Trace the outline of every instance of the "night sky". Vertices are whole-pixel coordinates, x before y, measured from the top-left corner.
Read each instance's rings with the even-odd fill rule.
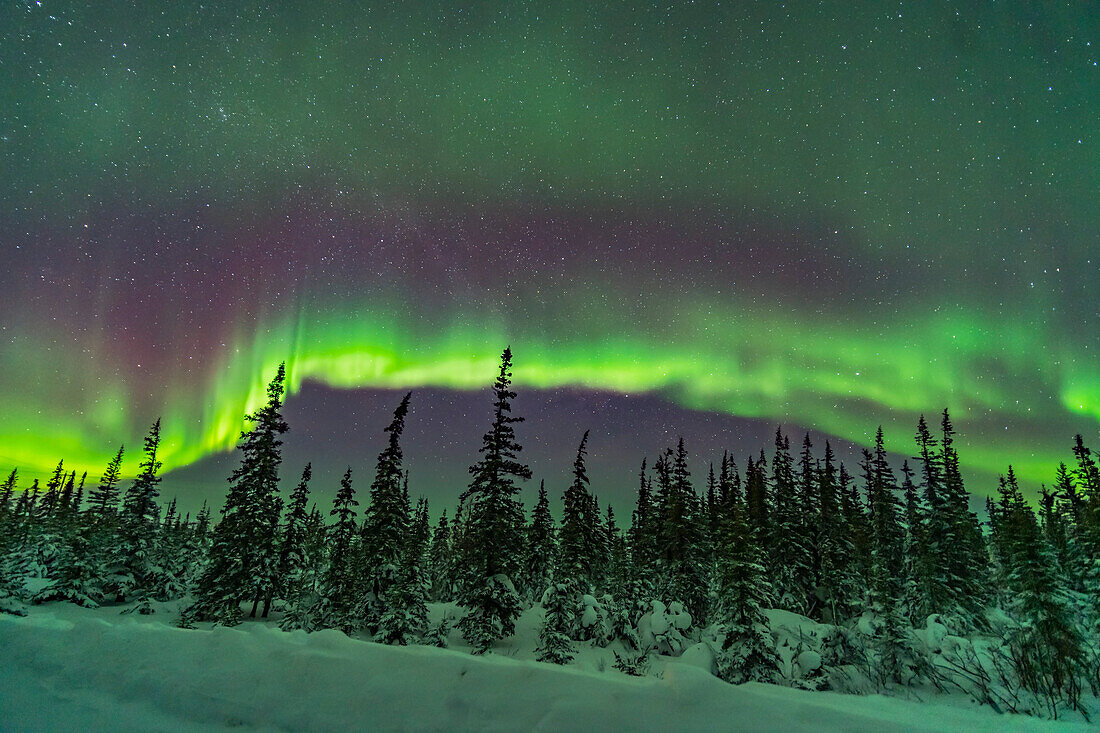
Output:
[[[641,458],[686,435],[698,480],[724,447],[742,457],[767,446],[778,423],[799,442],[805,429],[851,453],[883,425],[890,450],[911,456],[917,415],[951,408],[972,492],[989,493],[1010,461],[1033,491],[1069,454],[1073,433],[1100,449],[1100,67],[1100,16],[1088,2],[649,4],[577,3],[562,11],[518,3],[403,3],[377,10],[331,1],[289,10],[248,3],[43,3],[7,4],[0,32],[0,467],[33,478],[61,459],[96,476],[120,442],[135,454],[151,421],[164,416],[166,494],[220,496],[233,459],[225,454],[282,359],[290,372],[287,481],[312,457],[324,482],[352,463],[365,490],[388,416],[406,388],[415,390],[408,447],[413,492],[453,505],[490,417],[488,387],[505,344],[515,352],[519,439],[554,496],[559,495],[581,432],[591,426],[594,491],[624,508]]]

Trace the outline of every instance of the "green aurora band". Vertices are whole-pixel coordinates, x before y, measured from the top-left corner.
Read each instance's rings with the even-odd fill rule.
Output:
[[[1044,351],[1048,336],[1033,328],[1017,328],[973,313],[939,314],[914,323],[881,324],[873,331],[855,330],[846,323],[798,322],[776,310],[746,308],[719,312],[703,301],[678,316],[678,330],[639,334],[630,311],[601,303],[600,319],[558,318],[581,327],[572,339],[549,333],[540,323],[495,324],[472,313],[429,322],[421,318],[401,318],[402,307],[306,305],[254,334],[243,334],[207,368],[213,377],[203,384],[168,389],[163,409],[165,465],[172,469],[232,447],[244,423],[241,416],[262,404],[266,383],[280,361],[286,360],[291,395],[308,379],[334,387],[483,389],[493,378],[502,345],[511,343],[516,354],[515,383],[522,388],[574,387],[628,394],[654,391],[687,408],[817,427],[865,446],[885,417],[890,448],[907,454],[918,415],[948,404],[963,435],[962,457],[967,467],[988,474],[1004,471],[1007,455],[1023,478],[1049,482],[1057,463],[1068,458],[1069,431],[1050,440],[1051,426],[1088,431],[1100,417],[1100,374],[1067,367],[1057,374],[1045,366],[1052,360],[1071,366],[1083,360]],[[15,400],[5,389],[9,415],[0,431],[0,461],[42,474],[62,456],[71,467],[97,474],[120,438],[136,447],[144,423],[156,415],[134,413],[135,396],[124,378],[108,382],[96,376],[97,389],[76,405],[58,394]],[[970,440],[965,436],[1002,423],[1013,428],[1010,439]],[[1015,401],[1014,394],[1046,394],[1057,395],[1059,411],[1035,399]],[[1035,386],[1036,373],[1049,375],[1049,383]],[[188,377],[179,373],[169,384],[186,385]],[[55,404],[53,411],[26,408]]]

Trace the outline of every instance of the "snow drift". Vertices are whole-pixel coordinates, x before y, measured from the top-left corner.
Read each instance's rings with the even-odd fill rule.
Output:
[[[164,618],[139,618],[56,606],[22,618],[0,615],[0,730],[206,731],[213,730],[480,730],[873,731],[1075,731],[1086,727],[939,704],[804,691],[757,684],[730,686],[696,666],[669,660],[659,680],[559,667],[493,654],[478,658],[463,652],[423,647],[392,647],[350,639],[338,631],[285,633],[258,623],[208,630],[183,630],[167,625]]]

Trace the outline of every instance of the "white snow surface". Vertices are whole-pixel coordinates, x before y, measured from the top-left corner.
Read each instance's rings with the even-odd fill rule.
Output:
[[[172,627],[173,615],[163,612],[151,617],[120,616],[115,608],[90,611],[63,604],[49,604],[22,618],[0,614],[0,731],[350,731],[724,731],[1063,731],[1088,730],[1084,725],[997,714],[987,708],[805,691],[760,684],[728,685],[706,671],[708,660],[660,659],[661,677],[631,678],[580,655],[577,666],[563,667],[510,657],[507,650],[533,647],[541,610],[526,612],[517,627],[521,638],[503,641],[496,652],[477,658],[464,651],[417,647],[393,647],[352,639],[337,631],[287,633],[256,621],[234,628],[183,630]]]

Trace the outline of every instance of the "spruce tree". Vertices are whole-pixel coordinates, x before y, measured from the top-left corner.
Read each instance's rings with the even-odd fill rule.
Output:
[[[1049,714],[1057,718],[1059,704],[1063,701],[1076,710],[1080,697],[1080,675],[1084,658],[1083,641],[1071,614],[1063,586],[1048,545],[1044,542],[1032,511],[1023,498],[1011,465],[1000,481],[1000,502],[995,540],[1005,583],[1011,593],[1010,609],[1020,622],[1020,626],[1011,632],[1009,639],[1013,659],[1020,682],[1046,702]]]
[[[12,498],[17,481],[18,472],[17,469],[12,469],[12,471],[0,486],[0,535],[4,534],[5,527],[10,523],[15,507],[15,503]]]
[[[875,669],[880,683],[908,683],[921,664],[908,636],[902,612],[902,598],[904,587],[904,530],[900,520],[901,509],[896,494],[896,479],[887,461],[881,426],[876,435],[873,455],[865,450],[863,467],[871,518],[871,567],[870,604],[878,622],[875,644],[878,657]]]
[[[855,550],[846,528],[846,524],[840,497],[840,488],[834,455],[830,443],[826,442],[823,464],[817,473],[818,483],[817,554],[819,562],[817,600],[822,611],[821,616],[827,623],[838,624],[850,616],[853,607],[858,600],[858,580],[854,566]]]
[[[103,476],[99,481],[99,485],[92,489],[88,508],[88,512],[97,524],[108,523],[118,513],[119,497],[119,481],[122,477],[122,455],[124,447],[119,445],[119,450],[107,464],[107,468],[103,469]]]
[[[451,527],[448,520],[446,509],[444,509],[432,534],[429,565],[430,579],[430,599],[435,602],[448,602],[452,599],[453,589],[453,552]]]
[[[281,503],[278,497],[278,471],[281,460],[281,435],[289,429],[280,413],[285,386],[285,364],[280,364],[275,377],[268,386],[266,406],[246,418],[253,426],[241,434],[238,448],[242,462],[229,478],[230,486],[222,511],[222,519],[214,528],[208,564],[198,581],[194,601],[184,614],[188,620],[214,621],[223,625],[233,625],[241,621],[240,603],[249,601],[253,603],[251,615],[255,616],[260,602],[265,601],[265,616],[278,573],[277,529]]]
[[[358,613],[360,623],[373,633],[377,628],[380,618],[393,603],[388,597],[390,591],[398,582],[406,539],[410,524],[410,509],[404,485],[403,457],[400,440],[412,392],[406,394],[394,412],[391,422],[385,429],[388,439],[386,447],[378,454],[375,476],[371,486],[370,501],[365,511],[360,544],[362,558],[359,569],[363,582]]]
[[[547,587],[541,599],[541,603],[545,611],[545,618],[539,634],[539,644],[536,650],[537,661],[563,665],[573,660],[574,652],[569,632],[575,625],[576,589],[571,581],[556,581]]]
[[[754,533],[745,520],[746,513],[739,508],[725,516],[719,538],[718,589],[715,616],[721,627],[721,644],[716,653],[717,675],[725,681],[736,684],[752,681],[773,682],[778,679],[778,660],[763,609],[773,603],[772,589],[762,562],[762,554]]]
[[[554,574],[558,550],[554,522],[550,512],[547,493],[543,481],[540,485],[538,496],[526,534],[526,558],[524,578],[524,586],[527,599],[532,602],[542,598],[543,593],[549,586]]]
[[[1065,534],[1065,544],[1058,556],[1059,562],[1065,573],[1071,588],[1077,591],[1083,591],[1088,565],[1088,561],[1084,554],[1086,542],[1084,538],[1086,509],[1085,500],[1078,491],[1075,481],[1066,464],[1062,462],[1058,467],[1052,493],[1055,504],[1055,513],[1064,528]]]
[[[661,473],[661,527],[659,535],[658,556],[659,587],[667,601],[680,601],[690,614],[696,626],[704,626],[707,617],[710,576],[707,566],[703,541],[702,514],[698,500],[690,481],[685,444],[681,436],[671,462],[663,462],[665,469]]]
[[[8,613],[16,615],[27,615],[23,602],[27,596],[26,579],[29,572],[32,549],[29,542],[29,524],[33,512],[31,501],[37,490],[37,479],[33,487],[22,492],[6,513],[3,525],[0,525],[0,613]],[[17,472],[13,470],[5,484],[10,483],[13,490],[17,479]]]
[[[639,485],[636,503],[628,536],[628,541],[634,576],[632,581],[634,601],[643,604],[648,604],[653,593],[657,556],[657,526],[659,518],[652,494],[651,482],[647,475],[646,461],[643,457],[639,477]]]
[[[945,507],[949,514],[950,534],[952,540],[942,561],[951,580],[952,603],[963,615],[967,626],[979,622],[980,609],[984,602],[984,588],[987,582],[988,550],[977,516],[969,507],[969,496],[965,488],[959,464],[959,456],[954,447],[955,433],[948,411],[945,407],[941,420],[940,460],[943,470],[943,495]]]
[[[903,606],[907,617],[916,625],[923,625],[924,619],[922,615],[925,608],[924,596],[921,585],[922,579],[926,577],[927,549],[924,534],[924,514],[919,495],[913,480],[914,473],[906,460],[901,468],[902,478],[901,490],[903,498],[904,525],[905,529],[904,549],[905,563],[905,587],[903,591]]]
[[[713,568],[716,561],[716,537],[718,533],[718,527],[720,520],[720,509],[718,499],[718,480],[715,473],[713,461],[708,466],[707,486],[704,496],[702,508],[704,522],[704,552],[708,566]]]
[[[917,460],[921,463],[921,485],[924,505],[923,522],[920,533],[924,542],[917,548],[923,553],[916,566],[920,569],[920,585],[922,600],[918,616],[923,617],[933,613],[946,614],[952,610],[952,596],[950,572],[944,561],[950,545],[955,541],[949,506],[946,500],[943,476],[942,456],[937,450],[938,443],[931,433],[922,414],[919,419],[916,439],[918,450]]]
[[[1076,532],[1082,560],[1079,572],[1083,589],[1094,598],[1100,598],[1100,470],[1090,448],[1084,445],[1082,434],[1075,435],[1073,451],[1077,464],[1074,474],[1076,485],[1082,496],[1080,512],[1080,520]],[[1100,616],[1100,604],[1094,604],[1094,611]]]
[[[735,461],[726,450],[723,454],[718,480],[718,500],[723,516],[729,512],[732,507],[740,506],[743,502],[741,478]]]
[[[185,532],[176,508],[176,500],[173,498],[166,507],[165,516],[161,523],[157,534],[155,552],[156,556],[155,567],[149,585],[149,596],[158,601],[169,601],[178,599],[187,594],[189,582],[188,575],[190,569],[187,564],[184,551],[185,545]]]
[[[160,481],[159,470],[163,466],[157,455],[160,443],[161,424],[159,418],[151,428],[143,443],[143,457],[139,465],[139,473],[125,493],[120,514],[119,541],[114,558],[114,577],[110,579],[111,589],[115,592],[117,601],[138,600],[138,613],[152,613],[148,603],[148,595],[155,570],[155,544],[157,539],[159,508],[155,500],[159,495],[158,485]]]
[[[34,549],[33,554],[39,564],[43,566],[47,577],[53,577],[58,566],[63,560],[67,539],[64,534],[65,514],[62,497],[68,477],[62,460],[56,467],[47,482],[44,492],[35,504],[35,510],[30,528]]]
[[[299,483],[291,493],[285,521],[281,529],[277,593],[286,600],[288,609],[299,606],[302,598],[309,590],[305,587],[306,571],[309,561],[306,551],[307,529],[309,518],[308,504],[310,496],[309,483],[312,477],[312,464],[306,463]]]
[[[51,582],[34,595],[32,599],[35,604],[50,601],[67,601],[88,608],[98,608],[103,597],[101,560],[92,541],[93,527],[89,524],[82,524],[73,535]]]
[[[814,499],[813,455],[810,451],[811,445],[807,434],[802,457],[802,486],[797,485],[794,471],[789,439],[777,428],[775,439],[775,453],[772,463],[773,499],[769,542],[771,565],[771,574],[774,579],[779,607],[802,614],[809,614],[812,605],[813,559],[807,525],[807,513],[812,510]]]
[[[356,629],[355,608],[357,604],[356,592],[358,587],[352,555],[355,548],[357,523],[354,506],[358,506],[352,484],[352,471],[349,466],[341,481],[330,515],[336,517],[336,522],[329,530],[327,548],[327,565],[319,591],[318,605],[313,614],[321,628],[334,628],[351,635]]]
[[[37,518],[41,520],[41,524],[46,525],[52,518],[60,502],[60,494],[64,487],[66,476],[64,469],[64,461],[62,460],[57,465],[47,482],[44,493],[37,505]]]
[[[853,554],[853,566],[857,584],[857,597],[865,592],[870,582],[871,568],[871,537],[870,518],[861,500],[853,478],[848,472],[845,465],[841,462],[838,474],[838,488],[845,533],[851,539]]]
[[[383,643],[403,645],[420,641],[427,632],[428,620],[427,606],[428,584],[425,567],[430,530],[428,522],[428,508],[426,500],[422,499],[419,503],[403,545],[399,568],[394,581],[386,596],[388,602],[379,621],[377,639]]]
[[[762,453],[756,463],[751,457],[747,460],[745,486],[746,520],[749,530],[756,537],[756,541],[762,545],[770,539],[770,528],[769,505],[767,493],[767,483],[766,462]]]
[[[521,505],[515,496],[519,490],[514,481],[531,479],[531,470],[516,458],[521,449],[512,426],[524,419],[511,414],[511,401],[517,394],[510,389],[512,354],[509,347],[503,351],[499,374],[494,384],[493,421],[489,431],[483,436],[480,459],[470,468],[471,482],[463,497],[469,500],[468,539],[468,550],[462,559],[464,565],[459,590],[459,603],[468,611],[458,626],[475,653],[485,653],[497,639],[514,634],[515,621],[520,611],[520,602],[512,579],[519,573],[523,546],[522,534],[524,517]]]
[[[560,538],[561,555],[558,570],[558,579],[569,581],[582,593],[592,593],[597,571],[597,538],[594,531],[597,518],[593,516],[595,510],[593,497],[588,490],[589,481],[585,466],[586,447],[589,435],[587,430],[581,440],[573,466],[573,480],[563,497],[564,510]]]

